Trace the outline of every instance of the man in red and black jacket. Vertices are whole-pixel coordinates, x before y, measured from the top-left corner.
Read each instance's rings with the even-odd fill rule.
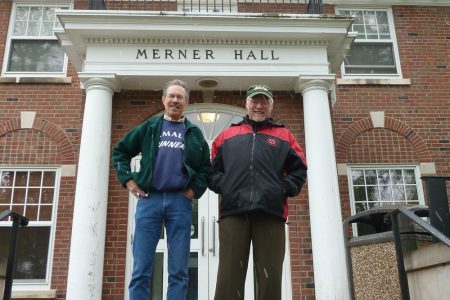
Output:
[[[219,135],[214,141],[212,147],[212,166],[207,183],[210,189],[221,195],[220,205],[219,240],[220,244],[219,263],[215,300],[223,300],[244,299],[245,280],[249,255],[250,243],[252,244],[258,291],[258,299],[274,300],[281,299],[282,268],[285,250],[285,225],[288,215],[287,197],[297,196],[306,179],[306,163],[305,156],[292,133],[282,125],[269,118],[273,108],[273,96],[270,88],[263,85],[257,85],[249,88],[247,92],[246,107],[248,114],[240,123],[234,124]]]

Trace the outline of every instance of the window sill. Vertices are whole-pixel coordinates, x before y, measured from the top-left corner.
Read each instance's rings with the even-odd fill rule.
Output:
[[[42,291],[12,291],[11,299],[55,299],[56,297],[56,290],[46,290]]]
[[[0,77],[0,83],[38,83],[59,84],[68,84],[72,83],[72,77],[30,77],[10,76],[6,76],[8,77],[2,76],[4,77]]]
[[[338,86],[339,85],[411,85],[411,80],[409,79],[385,79],[387,78],[381,79],[348,79],[338,78],[336,82]]]

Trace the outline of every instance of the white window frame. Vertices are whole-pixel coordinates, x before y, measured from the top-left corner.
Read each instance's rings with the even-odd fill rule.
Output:
[[[367,42],[372,43],[377,43],[377,41],[384,43],[388,42],[392,43],[393,54],[397,73],[395,74],[346,74],[345,70],[345,66],[344,61],[341,65],[341,77],[344,79],[402,79],[402,73],[397,41],[396,36],[396,32],[392,10],[391,8],[370,8],[358,7],[340,6],[335,8],[336,15],[341,10],[371,11],[386,11],[388,20],[391,39],[381,40],[367,40]],[[359,43],[357,38],[353,43]]]
[[[351,215],[355,215],[356,213],[355,199],[353,185],[352,174],[352,170],[357,169],[373,170],[376,169],[387,169],[391,170],[396,169],[414,169],[417,191],[418,201],[418,205],[425,205],[424,193],[423,192],[423,187],[421,179],[420,166],[415,164],[378,164],[374,165],[366,164],[355,164],[347,166],[347,174],[348,180],[349,196],[351,211]],[[354,236],[358,236],[357,228],[356,224],[352,224],[353,234]]]
[[[57,213],[61,176],[61,168],[57,167],[28,167],[6,166],[1,165],[0,167],[0,171],[9,170],[17,172],[48,171],[55,172],[55,181],[52,212],[51,221],[34,221],[30,220],[27,226],[28,227],[50,226],[49,243],[48,247],[47,262],[46,277],[43,282],[37,282],[22,280],[14,280],[13,282],[12,291],[45,291],[50,290],[51,286],[52,271],[53,265],[54,244],[57,219]],[[12,221],[0,221],[0,227],[12,228]]]
[[[25,2],[21,1],[14,2],[12,7],[9,24],[7,37],[5,45],[5,49],[2,67],[2,77],[66,77],[68,64],[68,58],[65,53],[64,56],[63,68],[61,72],[38,72],[16,71],[8,71],[9,62],[12,49],[11,50],[11,45],[13,40],[53,40],[57,41],[56,34],[51,37],[47,36],[37,37],[39,36],[33,36],[29,38],[25,36],[21,37],[14,37],[13,35],[17,8],[20,6],[31,6],[40,7],[45,6],[60,7],[64,6],[70,9],[73,7],[72,1],[55,1],[49,0],[47,1],[29,1]]]

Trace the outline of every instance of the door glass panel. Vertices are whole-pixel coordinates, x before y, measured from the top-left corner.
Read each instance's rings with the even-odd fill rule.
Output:
[[[163,278],[164,254],[160,252],[157,252],[154,259],[153,272],[153,274],[151,282],[151,300],[162,300],[163,298]]]
[[[198,253],[193,251],[190,255],[188,268],[189,278],[188,290],[187,293],[186,300],[198,300]]]
[[[193,205],[192,212],[192,217],[191,234],[191,239],[198,239],[198,199],[193,199],[192,201]]]

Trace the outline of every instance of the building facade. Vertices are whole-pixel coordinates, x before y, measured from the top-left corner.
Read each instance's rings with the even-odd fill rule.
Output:
[[[110,150],[122,135],[151,116],[162,113],[161,88],[172,77],[188,81],[192,91],[186,116],[201,127],[209,143],[222,130],[245,115],[245,91],[252,84],[267,84],[274,89],[274,118],[284,123],[293,131],[306,153],[308,162],[308,181],[299,197],[289,198],[289,218],[287,228],[287,248],[283,278],[283,299],[348,299],[350,295],[342,234],[342,220],[356,213],[386,204],[427,204],[421,175],[450,175],[450,33],[449,28],[450,4],[444,0],[352,1],[348,0],[324,1],[323,13],[306,12],[304,3],[251,2],[205,3],[196,8],[172,1],[26,1],[0,0],[1,73],[0,82],[0,211],[10,209],[29,218],[30,225],[20,230],[13,293],[13,298],[86,299],[127,299],[126,287],[130,274],[133,221],[135,201],[117,181],[110,163]],[[194,201],[194,224],[192,230],[189,299],[213,299],[219,247],[217,233],[217,195],[208,190],[203,197]],[[167,247],[162,232],[152,284],[155,299],[165,299]],[[0,268],[6,265],[7,242],[11,222],[3,219],[0,223]],[[245,299],[253,299],[253,272],[250,264]],[[354,234],[364,233],[365,227],[354,227]],[[139,156],[133,160],[133,168],[139,168]]]

